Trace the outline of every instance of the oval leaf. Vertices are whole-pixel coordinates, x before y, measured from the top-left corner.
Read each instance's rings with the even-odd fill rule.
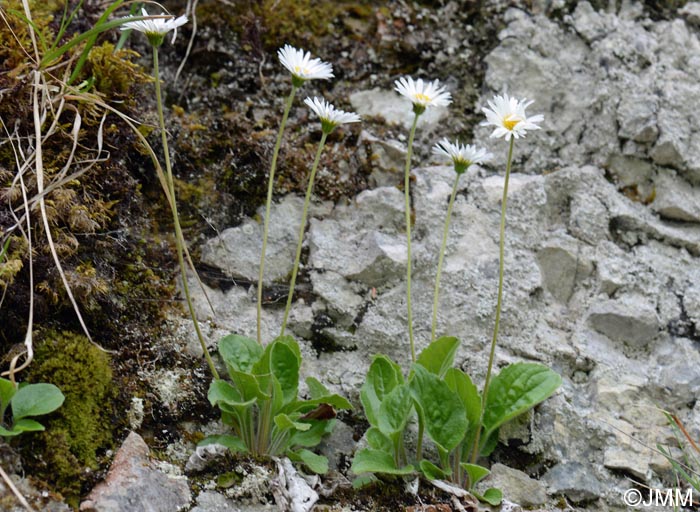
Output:
[[[248,449],[243,441],[238,437],[231,435],[211,435],[199,442],[197,446],[203,446],[215,444],[219,444],[229,449],[233,453],[244,453],[248,451]]]
[[[465,409],[456,393],[449,388],[446,383],[420,365],[413,365],[414,376],[409,385],[414,398],[418,403],[424,416],[426,431],[430,438],[445,451],[451,451],[462,441],[467,431],[468,426]]]
[[[246,337],[234,334],[230,334],[219,341],[218,348],[219,352],[225,363],[240,372],[250,373],[253,367],[258,361],[262,355],[263,349],[257,341]]]
[[[286,453],[289,459],[295,462],[300,462],[307,466],[312,472],[319,474],[326,474],[328,471],[328,461],[326,457],[314,453],[305,449],[297,451],[288,450]]]
[[[402,468],[397,468],[394,461],[393,457],[389,454],[383,451],[371,449],[362,449],[356,453],[351,467],[351,471],[358,475],[364,473],[380,473],[396,475],[405,475],[413,473],[414,469],[413,466],[409,465]]]
[[[293,349],[285,343],[276,340],[273,344],[270,354],[270,368],[271,372],[277,379],[281,387],[284,405],[296,399],[298,394],[299,372],[299,359]]]
[[[367,377],[361,389],[360,398],[367,418],[370,424],[374,426],[378,426],[379,409],[382,401],[386,395],[392,391],[396,386],[403,383],[403,376],[399,367],[390,359],[383,355],[377,355],[374,359],[368,371]]]
[[[561,376],[542,364],[521,362],[509,365],[500,372],[493,380],[488,393],[488,398],[484,413],[483,423],[485,430],[485,439],[489,437],[492,432],[506,422],[520,415],[551,396],[561,384]]]
[[[410,389],[407,385],[399,385],[386,395],[381,403],[379,411],[378,424],[379,430],[385,435],[389,437],[396,433],[403,431],[409,418],[413,405]]]
[[[455,354],[460,342],[456,337],[445,336],[434,341],[423,350],[418,357],[416,362],[432,373],[442,378],[448,370],[453,364]]]
[[[16,422],[25,417],[34,416],[38,416],[50,413],[59,408],[64,403],[64,396],[58,388],[54,384],[41,383],[36,384],[29,384],[18,389],[11,400],[13,415],[13,421]]]
[[[474,464],[468,463],[460,463],[461,468],[467,473],[469,481],[468,482],[468,490],[472,490],[477,483],[490,474],[490,470],[482,466]]]

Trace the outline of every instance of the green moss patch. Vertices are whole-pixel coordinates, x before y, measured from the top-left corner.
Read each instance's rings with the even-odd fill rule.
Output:
[[[85,469],[96,470],[100,452],[113,446],[113,401],[116,395],[112,385],[112,373],[108,355],[87,340],[85,336],[68,332],[46,331],[36,347],[35,360],[30,368],[27,380],[31,382],[47,382],[57,385],[66,397],[64,405],[45,422],[46,432],[26,436],[22,452],[30,473],[34,476],[49,483],[73,505],[77,504],[83,487],[88,483],[90,472]]]

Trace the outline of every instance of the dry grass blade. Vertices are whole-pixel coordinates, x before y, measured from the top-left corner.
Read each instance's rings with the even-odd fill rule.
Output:
[[[191,52],[197,32],[197,20],[196,11],[198,0],[188,0],[186,10],[186,14],[192,21],[192,31],[185,54],[175,74],[174,81],[176,83],[182,71]]]
[[[689,434],[685,428],[683,424],[677,416],[671,413],[671,417],[688,442],[696,452],[700,453],[700,448],[695,442]]]
[[[118,116],[127,123],[149,154],[153,162],[159,181],[164,192],[169,205],[173,209],[173,199],[170,194],[165,175],[163,170],[154,151],[146,139],[136,126],[137,121],[133,119],[102,101],[99,97],[92,95],[82,94],[78,97],[71,95],[66,95],[66,99],[79,99],[82,101],[89,101],[105,110],[113,113]],[[192,271],[213,315],[216,315],[213,305],[195,267],[186,243],[182,240],[184,254],[189,266]]]
[[[27,212],[26,217],[26,232],[23,228],[21,223],[15,215],[13,210],[10,204],[10,210],[18,225],[20,230],[27,242],[28,248],[29,272],[29,282],[30,286],[29,295],[29,310],[27,324],[27,328],[24,342],[26,349],[26,358],[24,367],[31,363],[33,356],[33,328],[34,306],[34,284],[32,247],[31,226],[31,217]],[[13,151],[18,170],[21,166],[18,150],[19,145],[15,146],[13,139],[8,130],[3,120],[0,119],[2,125]],[[16,366],[21,354],[12,358],[9,371],[3,372],[2,376],[9,376],[11,381],[15,383]],[[21,187],[23,202],[27,211],[29,213],[27,192],[25,184],[20,172],[15,179],[19,179]]]
[[[46,236],[56,268],[60,276],[69,299],[77,316],[82,328],[90,342],[102,350],[104,349],[94,342],[85,323],[58,256],[51,232],[44,197],[39,198],[39,205]],[[39,92],[41,88],[41,76],[39,71],[34,71],[34,82],[33,101],[32,105],[35,130],[35,139],[36,143],[35,152],[35,167],[38,193],[42,194],[44,190],[44,173],[42,155],[42,134],[41,130],[42,124],[41,120],[42,116],[39,104]],[[18,370],[18,371],[27,366],[26,361]],[[48,95],[49,91],[44,91]]]
[[[26,499],[19,491],[15,485],[0,465],[0,475],[20,503],[26,510],[30,512],[34,512],[34,510],[29,504]]]

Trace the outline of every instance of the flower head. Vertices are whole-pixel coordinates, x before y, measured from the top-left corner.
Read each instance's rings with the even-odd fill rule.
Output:
[[[293,47],[288,44],[278,51],[278,56],[282,65],[292,73],[294,85],[299,86],[306,80],[315,79],[328,79],[334,76],[332,70],[332,66],[328,63],[324,62],[317,58],[312,59],[310,53]]]
[[[488,101],[489,108],[481,108],[488,120],[481,123],[483,125],[492,125],[496,127],[490,137],[505,137],[505,140],[509,140],[513,137],[517,138],[526,136],[527,130],[531,130],[540,129],[537,123],[541,123],[544,119],[543,115],[535,115],[528,118],[525,112],[526,108],[534,102],[524,99],[518,100],[505,94],[502,96],[496,95],[492,101]]]
[[[325,100],[315,97],[312,99],[307,97],[304,102],[311,110],[319,116],[322,124],[322,129],[325,133],[329,133],[336,127],[341,124],[359,122],[361,119],[357,114],[343,111],[336,108]]]
[[[439,79],[432,82],[425,82],[421,79],[415,81],[410,77],[403,77],[395,81],[395,90],[402,95],[409,99],[413,104],[415,114],[421,114],[427,107],[438,106],[447,106],[452,102],[450,93],[446,91],[444,86],[439,86]]]
[[[120,26],[120,30],[136,30],[143,33],[148,37],[149,41],[153,46],[158,47],[162,44],[164,37],[169,31],[174,30],[172,41],[173,43],[177,34],[177,28],[185,24],[188,20],[187,16],[183,16],[177,17],[164,15],[161,17],[127,22]],[[141,8],[141,16],[145,17],[149,15],[145,8]],[[128,19],[134,16],[130,16],[123,19]]]
[[[484,149],[471,145],[462,145],[457,141],[451,144],[445,137],[433,147],[433,154],[447,157],[453,161],[455,170],[458,174],[462,174],[473,164],[479,164],[490,159],[492,155]]]

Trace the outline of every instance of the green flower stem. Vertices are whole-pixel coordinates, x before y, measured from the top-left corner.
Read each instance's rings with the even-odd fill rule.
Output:
[[[178,261],[181,271],[183,289],[190,314],[204,355],[212,375],[215,379],[219,380],[219,375],[216,369],[199,326],[187,283],[186,268],[184,261],[183,252],[184,240],[178,214],[174,187],[174,183],[164,120],[163,107],[159,73],[158,48],[153,45],[153,57],[155,81],[156,97],[163,149],[166,167],[166,178],[171,200],[171,207],[176,235],[176,245]]]
[[[425,422],[421,414],[417,414],[418,422],[418,427],[416,451],[416,461],[419,463],[422,458],[423,437],[424,433],[425,426]]]
[[[449,227],[453,208],[458,188],[458,185],[461,174],[458,173],[455,179],[451,195],[449,201],[444,228],[442,242],[439,257],[435,284],[432,321],[431,336],[431,342],[435,340],[436,335],[439,294],[439,288],[442,269],[449,231]]]
[[[298,88],[296,84],[293,83],[291,92],[287,99],[281,123],[273,153],[269,177],[263,233],[262,249],[259,270],[259,276],[257,294],[257,339],[258,343],[262,344],[261,324],[262,308],[262,292],[266,250],[269,228],[269,224],[274,182],[274,177],[283,134],[291,107]]]
[[[489,387],[491,378],[501,314],[504,276],[505,236],[507,196],[514,144],[515,137],[511,137],[507,160],[501,208],[500,230],[499,253],[499,275],[495,322],[487,369],[482,396],[482,405],[480,426],[482,424],[486,405],[487,404]],[[478,429],[476,435],[472,451],[471,462],[475,464],[480,451],[479,446],[480,441],[481,429]]]
[[[411,276],[412,272],[411,241],[411,220],[410,197],[410,168],[412,153],[412,148],[420,112],[414,110],[415,114],[409,137],[404,176],[405,208],[405,216],[407,239],[407,313],[409,337],[411,356],[411,360],[415,363],[416,359],[413,330],[411,296]]]
[[[320,161],[320,157],[328,135],[330,131],[323,130],[322,135],[313,163],[306,192],[305,199],[299,233],[293,270],[281,329],[280,336],[284,335],[288,318],[290,312],[300,260],[310,200],[313,189],[315,177],[318,167]]]

